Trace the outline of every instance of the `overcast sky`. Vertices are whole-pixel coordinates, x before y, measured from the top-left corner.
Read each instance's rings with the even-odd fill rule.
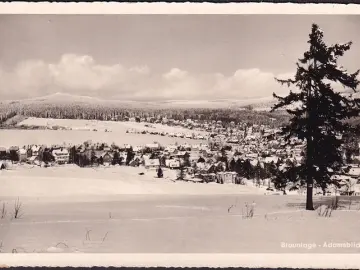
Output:
[[[58,92],[112,99],[148,100],[167,99],[240,99],[270,96],[274,92],[287,91],[274,81],[274,76],[287,77],[295,72],[295,62],[308,47],[307,42],[312,22],[318,23],[324,31],[325,39],[329,43],[353,41],[352,49],[343,57],[342,64],[352,72],[360,67],[360,16],[304,15],[97,15],[0,15],[0,99],[20,99],[48,95]]]

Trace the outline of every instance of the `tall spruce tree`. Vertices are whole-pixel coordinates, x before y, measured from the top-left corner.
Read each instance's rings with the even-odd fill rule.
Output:
[[[338,58],[351,48],[352,42],[327,46],[323,40],[323,33],[317,24],[313,24],[309,38],[310,47],[298,61],[296,74],[294,78],[285,80],[275,79],[280,83],[290,87],[294,87],[286,97],[281,97],[273,93],[274,97],[278,99],[278,103],[273,106],[272,111],[283,108],[291,115],[290,123],[282,129],[282,134],[289,143],[291,137],[296,137],[306,142],[305,160],[298,168],[298,174],[305,180],[307,189],[306,210],[313,210],[313,186],[320,187],[324,192],[329,184],[340,184],[332,177],[343,172],[343,161],[340,148],[343,142],[341,135],[351,127],[344,120],[359,115],[359,99],[354,98],[350,95],[345,95],[333,89],[332,83],[340,84],[346,89],[355,91],[359,83],[357,78],[359,70],[354,73],[349,73],[342,67],[337,65]]]

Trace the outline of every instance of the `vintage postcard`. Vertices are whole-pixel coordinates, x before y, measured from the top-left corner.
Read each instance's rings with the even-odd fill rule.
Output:
[[[2,3],[0,8],[0,263],[4,266],[24,265],[75,266],[198,266],[309,267],[354,268],[360,265],[360,106],[360,9],[354,6],[273,4],[36,4]]]

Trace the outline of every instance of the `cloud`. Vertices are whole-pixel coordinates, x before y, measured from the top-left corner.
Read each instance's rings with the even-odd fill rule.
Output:
[[[170,71],[164,74],[163,75],[164,78],[169,81],[176,80],[181,80],[186,78],[188,74],[187,71],[181,70],[177,68],[172,68]]]
[[[274,77],[290,77],[294,74],[275,74],[257,69],[240,69],[229,75],[225,75],[221,73],[211,74],[195,74],[175,67],[162,74],[153,73],[150,67],[143,65],[131,67],[126,67],[120,64],[104,65],[96,62],[91,56],[85,55],[65,54],[55,63],[49,63],[39,60],[29,60],[19,63],[11,70],[0,69],[0,99],[17,99],[28,98],[62,92],[77,95],[93,96],[108,99],[150,100],[163,99],[199,99],[203,100],[222,99],[239,99],[271,96],[273,92],[282,92],[287,90],[283,88],[275,81]]]

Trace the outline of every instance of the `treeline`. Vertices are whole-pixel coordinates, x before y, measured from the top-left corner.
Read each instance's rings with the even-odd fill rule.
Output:
[[[121,107],[112,105],[78,104],[73,105],[67,104],[58,105],[54,104],[27,104],[14,103],[10,104],[0,104],[0,118],[2,122],[7,119],[17,114],[27,117],[49,118],[60,119],[75,119],[98,120],[110,120],[125,121],[131,118],[135,118],[145,120],[151,119],[154,121],[160,121],[165,118],[177,121],[182,121],[188,119],[196,120],[200,122],[209,121],[221,121],[225,125],[231,122],[238,123],[245,123],[262,125],[268,125],[271,127],[277,127],[281,126],[288,121],[288,117],[286,113],[275,113],[235,109],[205,109],[197,108],[193,109],[155,108],[137,108]]]

